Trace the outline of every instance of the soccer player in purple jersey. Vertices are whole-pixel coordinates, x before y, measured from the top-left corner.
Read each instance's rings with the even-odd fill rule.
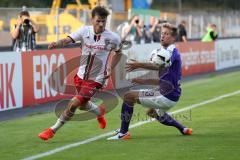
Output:
[[[181,58],[179,53],[177,49],[174,44],[176,40],[177,33],[177,29],[172,25],[168,23],[162,24],[161,39],[161,47],[167,50],[171,53],[170,61],[168,66],[156,64],[157,63],[143,63],[135,61],[126,64],[126,71],[130,72],[137,69],[156,70],[160,73],[165,70],[164,74],[159,75],[159,79],[136,79],[138,78],[132,80],[133,83],[144,84],[158,85],[160,87],[156,90],[150,90],[131,91],[127,92],[124,96],[124,101],[122,105],[121,116],[121,127],[114,136],[107,138],[110,140],[128,139],[131,137],[128,131],[130,122],[133,112],[134,104],[137,103],[149,108],[148,113],[149,116],[154,118],[162,124],[175,127],[184,135],[192,135],[192,129],[184,126],[178,122],[168,114],[165,112],[170,109],[177,104],[181,94],[180,82],[181,78]]]

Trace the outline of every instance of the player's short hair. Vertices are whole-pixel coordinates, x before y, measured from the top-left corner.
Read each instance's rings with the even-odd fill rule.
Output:
[[[108,10],[103,6],[99,6],[95,7],[92,11],[92,17],[95,17],[97,15],[101,17],[106,17],[110,14]]]
[[[28,11],[21,11],[19,14],[20,17],[25,16],[31,17],[30,16],[30,15]]]
[[[216,24],[211,24],[211,26],[216,28],[217,27]]]
[[[169,23],[163,23],[162,26],[164,28],[169,28],[167,29],[171,30],[171,36],[172,36],[176,38],[178,34],[177,28],[173,25]]]
[[[180,24],[186,25],[188,23],[184,20],[182,20]]]

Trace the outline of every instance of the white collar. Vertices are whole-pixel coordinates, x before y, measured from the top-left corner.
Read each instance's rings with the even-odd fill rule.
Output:
[[[168,50],[172,52],[173,52],[173,50],[177,47],[173,44],[172,44],[168,46],[167,49]]]

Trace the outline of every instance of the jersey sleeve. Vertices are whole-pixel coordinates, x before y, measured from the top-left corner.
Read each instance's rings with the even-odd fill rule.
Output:
[[[166,49],[171,53],[170,64],[171,67],[171,64],[173,64],[173,62],[177,59],[178,51],[175,46],[176,45],[171,45]]]
[[[122,45],[121,42],[120,36],[116,34],[115,38],[113,39],[113,43],[116,47],[115,46],[114,51],[118,52],[122,52],[121,51],[122,46],[120,45]]]
[[[73,42],[76,42],[81,40],[83,36],[84,33],[87,32],[86,27],[82,27],[80,28],[76,31],[68,35],[68,37],[72,39]]]
[[[178,61],[179,55],[178,50],[175,48],[172,53],[172,55],[170,59],[170,67],[177,59]]]

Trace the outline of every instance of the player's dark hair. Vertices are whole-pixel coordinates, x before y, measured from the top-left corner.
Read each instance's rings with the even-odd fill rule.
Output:
[[[97,15],[101,17],[107,17],[109,15],[109,11],[104,7],[102,6],[99,6],[95,7],[92,11],[92,17],[95,17]]]
[[[30,16],[30,15],[28,11],[21,11],[19,14],[20,17],[25,16],[31,17]]]

